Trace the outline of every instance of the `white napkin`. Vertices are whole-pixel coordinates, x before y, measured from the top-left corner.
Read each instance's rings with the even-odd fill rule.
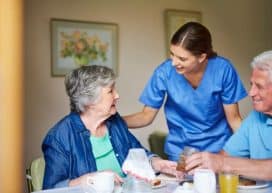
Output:
[[[148,180],[152,180],[155,179],[155,173],[150,164],[145,151],[141,148],[132,148],[134,149],[130,149],[128,155],[125,160],[123,164],[122,168],[125,173],[130,173],[137,176]]]

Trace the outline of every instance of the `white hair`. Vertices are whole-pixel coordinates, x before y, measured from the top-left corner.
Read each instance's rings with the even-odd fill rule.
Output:
[[[251,67],[254,68],[261,69],[259,70],[267,71],[269,74],[270,81],[272,81],[272,50],[268,50],[270,51],[266,51],[262,53],[255,57],[251,63]]]
[[[72,112],[79,112],[77,113],[85,112],[88,105],[96,103],[100,96],[102,88],[114,84],[116,78],[113,70],[105,66],[93,65],[88,66],[82,66],[78,68],[73,70],[65,76],[65,85],[67,94],[70,99],[70,108]]]

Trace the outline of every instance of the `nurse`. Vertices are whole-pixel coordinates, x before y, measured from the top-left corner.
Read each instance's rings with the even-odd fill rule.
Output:
[[[176,31],[171,40],[170,51],[171,58],[165,61],[157,67],[144,89],[139,99],[144,104],[143,111],[129,115],[123,117],[130,128],[137,128],[146,126],[152,123],[162,105],[164,104],[164,111],[169,131],[165,145],[164,150],[170,160],[177,161],[184,146],[192,146],[202,151],[216,152],[220,151],[227,140],[240,125],[242,119],[239,111],[238,102],[248,95],[236,71],[230,61],[224,57],[218,56],[212,47],[212,41],[210,32],[206,27],[196,22],[188,22]]]

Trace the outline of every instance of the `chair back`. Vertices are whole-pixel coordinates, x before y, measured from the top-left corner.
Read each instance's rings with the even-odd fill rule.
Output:
[[[26,169],[26,174],[27,182],[28,192],[31,193],[31,192],[41,190],[42,188],[44,173],[45,166],[45,162],[43,157],[38,157],[40,158],[35,159],[31,162],[30,167]]]
[[[148,139],[149,144],[151,152],[152,152],[160,156],[161,158],[166,159],[167,159],[167,155],[164,152],[164,145],[167,134],[167,133],[160,131],[153,131],[155,132],[151,133]]]

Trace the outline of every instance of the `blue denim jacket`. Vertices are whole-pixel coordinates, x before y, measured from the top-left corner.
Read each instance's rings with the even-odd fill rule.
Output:
[[[47,189],[52,188],[68,186],[69,180],[74,179],[86,173],[97,171],[95,159],[92,151],[92,147],[89,139],[90,137],[90,132],[85,127],[78,113],[72,112],[60,121],[49,131],[44,140],[42,146],[42,150],[44,154],[45,162],[45,171],[43,183],[43,189]],[[117,113],[106,120],[106,123],[115,155],[120,165],[124,162],[130,148],[143,148],[139,141],[130,133],[126,124],[119,114]],[[154,155],[150,152],[146,150],[148,156],[151,157]]]

